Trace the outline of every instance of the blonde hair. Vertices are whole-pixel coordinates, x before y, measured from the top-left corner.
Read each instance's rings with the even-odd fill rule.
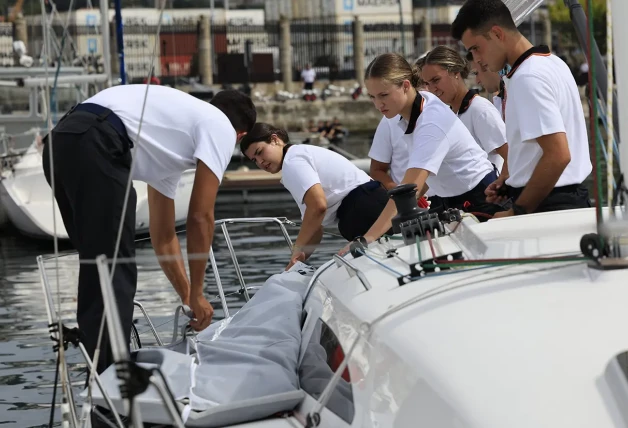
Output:
[[[418,87],[421,81],[420,76],[420,71],[415,67],[411,66],[408,62],[402,55],[395,53],[386,53],[378,56],[367,66],[365,73],[365,80],[376,78],[382,79],[398,86],[402,84],[404,80],[408,80],[414,88]]]
[[[444,69],[450,73],[459,73],[463,79],[467,78],[470,72],[470,65],[468,61],[460,55],[460,53],[451,47],[441,45],[436,47],[414,63],[418,70],[420,72],[425,65],[437,65]]]

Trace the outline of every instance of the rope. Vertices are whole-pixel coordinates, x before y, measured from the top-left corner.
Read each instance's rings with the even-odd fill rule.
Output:
[[[597,97],[596,70],[595,63],[593,60],[592,47],[595,42],[594,38],[593,17],[594,9],[593,11],[592,0],[588,0],[587,4],[588,8],[587,19],[589,34],[587,48],[587,60],[589,64],[589,77],[590,91],[589,93],[590,101],[589,105],[591,110],[589,115],[590,125],[590,136],[591,140],[594,144],[593,159],[595,167],[595,172],[593,176],[594,180],[594,196],[596,200],[596,219],[598,234],[602,236],[599,230],[602,222],[602,202],[599,198],[602,196],[601,175],[601,170],[599,148],[597,141],[598,119],[597,102],[595,102]]]
[[[372,261],[378,265],[391,272],[399,277],[405,276],[403,274],[393,269],[381,262],[377,260],[373,257],[369,255],[364,251],[360,249],[356,249],[357,252],[362,254],[363,255],[368,259]]]

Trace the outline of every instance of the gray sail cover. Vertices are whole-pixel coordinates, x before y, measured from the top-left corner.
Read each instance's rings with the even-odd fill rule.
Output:
[[[175,399],[180,403],[189,402],[186,406],[178,405],[187,427],[210,427],[225,426],[270,416],[278,412],[292,410],[306,395],[300,388],[298,366],[301,343],[301,321],[304,295],[314,271],[310,266],[300,263],[289,271],[271,276],[236,315],[213,324],[194,338],[187,338],[187,346],[140,349],[136,354],[138,364],[145,367],[160,367]],[[154,387],[150,387],[136,398],[145,422],[166,423],[171,421]],[[126,414],[119,392],[114,366],[110,366],[100,377],[119,414]],[[106,405],[96,387],[93,392],[93,404]]]
[[[311,270],[296,270],[272,276],[247,304],[234,316],[222,322],[212,325],[197,336],[196,347],[198,365],[193,365],[190,401],[193,410],[201,411],[217,405],[300,389],[297,370],[301,339],[301,319],[304,293],[310,278]]]
[[[521,24],[529,15],[543,3],[543,0],[502,0],[503,2],[509,9],[517,26]]]

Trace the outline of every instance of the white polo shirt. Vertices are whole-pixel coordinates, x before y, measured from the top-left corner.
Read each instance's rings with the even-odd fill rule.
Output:
[[[303,69],[301,73],[302,80],[306,83],[312,83],[315,81],[316,73],[314,69],[310,68],[309,70],[307,69]]]
[[[407,167],[425,169],[431,173],[427,180],[428,186],[438,195],[442,197],[452,197],[461,195],[477,186],[481,180],[493,170],[493,165],[488,161],[487,154],[476,142],[469,131],[448,106],[431,93],[420,91],[419,93],[423,98],[423,107],[421,112],[417,104],[421,102],[420,97],[415,100],[415,106],[412,111],[410,123],[403,120],[399,121],[399,126],[405,126],[408,132],[413,132],[413,141]],[[415,116],[415,110],[419,115],[413,130],[411,124]]]
[[[370,150],[368,154],[369,158],[379,162],[390,164],[390,172],[391,178],[395,183],[400,184],[406,172],[409,153],[408,147],[412,144],[412,139],[411,135],[406,135],[405,130],[398,126],[400,117],[399,115],[391,119],[384,117],[381,120],[376,130]]]
[[[500,173],[503,165],[503,158],[494,151],[506,143],[506,134],[505,125],[499,113],[491,102],[475,93],[470,90],[464,100],[458,113],[459,118],[471,133],[475,140],[488,155],[489,161],[495,165]]]
[[[333,225],[337,221],[336,213],[344,197],[358,186],[371,180],[369,176],[341,155],[325,148],[308,145],[293,145],[287,151],[283,161],[281,182],[291,194],[298,206],[303,219],[305,212],[304,195],[313,185],[320,184],[326,197],[327,209],[323,222],[323,226]]]
[[[555,186],[559,187],[582,183],[592,171],[587,133],[580,95],[574,79],[567,65],[558,57],[549,53],[548,47],[536,47],[531,49],[515,63],[505,80],[508,99],[506,110],[506,127],[509,146],[508,162],[510,177],[505,183],[519,189],[527,184],[543,152],[535,139],[541,136],[562,132],[566,133],[571,159]]]
[[[135,164],[132,179],[145,182],[167,197],[174,199],[179,181],[184,170],[196,168],[197,161],[201,161],[221,180],[233,153],[237,141],[236,132],[226,115],[212,105],[179,90],[164,86],[150,85],[142,122],[141,133],[138,139],[139,123],[146,90],[145,84],[115,86],[105,89],[83,102],[94,103],[109,108],[121,119],[134,146],[132,150]]]

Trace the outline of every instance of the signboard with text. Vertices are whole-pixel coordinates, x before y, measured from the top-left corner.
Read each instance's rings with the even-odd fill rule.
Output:
[[[336,3],[336,15],[363,15],[399,13],[399,1],[401,1],[402,12],[411,20],[412,14],[412,0],[339,0]]]

